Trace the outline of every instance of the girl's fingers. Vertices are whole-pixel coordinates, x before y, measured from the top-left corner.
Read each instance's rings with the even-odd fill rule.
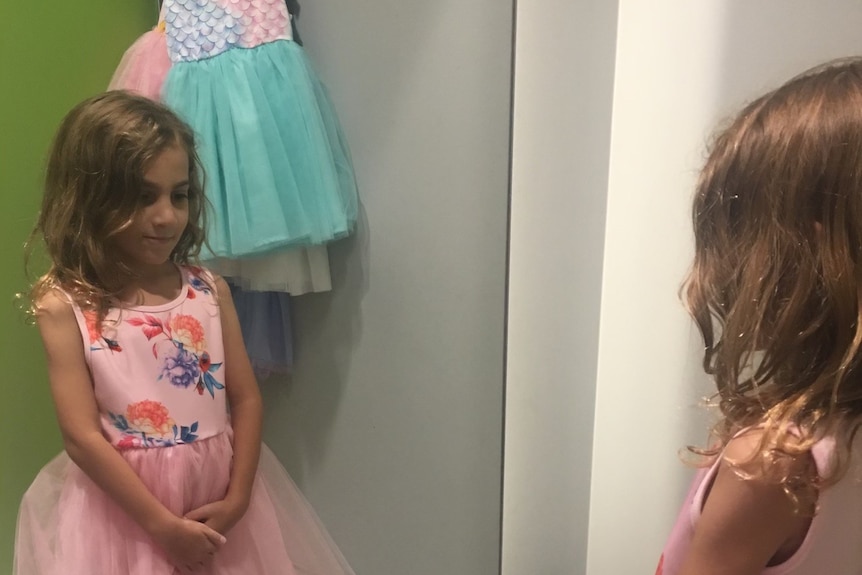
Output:
[[[224,536],[213,529],[203,524],[202,525],[204,528],[204,534],[206,535],[210,542],[219,547],[225,544],[227,540]]]
[[[206,520],[209,517],[212,504],[208,504],[201,507],[195,509],[186,514],[184,518],[188,519],[201,522]]]

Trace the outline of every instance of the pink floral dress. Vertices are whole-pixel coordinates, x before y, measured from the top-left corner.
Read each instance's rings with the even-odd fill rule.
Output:
[[[96,313],[74,307],[85,344],[85,355],[93,377],[95,395],[100,409],[103,430],[112,443],[122,449],[140,447],[161,447],[191,442],[215,436],[225,431],[228,422],[223,379],[224,352],[218,306],[210,279],[198,268],[184,268],[182,272],[183,286],[176,300],[161,305],[111,309],[102,323],[101,330],[96,329]]]
[[[179,517],[203,505],[223,499],[229,484],[233,452],[232,433],[227,412],[224,354],[220,314],[212,276],[201,268],[181,267],[182,287],[177,298],[162,305],[111,309],[98,330],[95,315],[74,307],[99,409],[103,433],[154,496]],[[175,575],[179,573],[149,535],[63,452],[42,469],[22,499],[16,532],[14,575]],[[314,512],[270,450],[264,444],[247,512],[226,535],[227,541],[203,573],[209,575],[354,575]]]

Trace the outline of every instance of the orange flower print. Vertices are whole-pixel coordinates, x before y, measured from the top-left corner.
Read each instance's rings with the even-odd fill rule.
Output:
[[[180,314],[169,318],[166,324],[159,318],[149,315],[129,318],[126,323],[141,328],[148,341],[163,335],[168,341],[156,341],[152,347],[153,356],[157,359],[161,358],[163,364],[157,380],[166,379],[175,386],[185,388],[195,385],[194,389],[202,396],[206,389],[214,399],[216,390],[224,390],[224,385],[215,379],[214,373],[222,366],[221,362],[213,363],[206,350],[205,333],[200,321],[191,315]]]
[[[130,428],[134,430],[149,436],[160,437],[172,437],[174,434],[175,421],[169,417],[169,413],[166,407],[159,402],[148,400],[138,402],[128,405],[125,416]]]
[[[202,354],[206,347],[203,328],[199,321],[192,316],[180,314],[172,317],[169,322],[169,326],[171,331],[171,338],[178,343],[182,344],[185,349],[197,355]]]
[[[199,425],[197,421],[187,426],[178,426],[170,416],[166,407],[158,401],[145,400],[127,405],[125,414],[108,413],[114,428],[123,433],[116,446],[121,450],[142,447],[159,447],[193,442],[198,438],[197,433]]]
[[[96,342],[102,337],[97,327],[97,314],[93,311],[84,311],[83,314],[88,332],[89,338],[89,343],[92,344]]]
[[[117,341],[104,336],[101,332],[97,323],[97,315],[95,311],[82,311],[84,317],[90,345],[90,350],[93,351],[105,349],[100,343],[103,342],[110,351],[121,352],[122,348]]]
[[[134,436],[129,435],[125,435],[118,441],[117,447],[121,450],[136,448],[142,446],[142,440]]]

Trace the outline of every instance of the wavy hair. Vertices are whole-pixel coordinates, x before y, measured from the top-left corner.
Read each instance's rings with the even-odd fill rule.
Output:
[[[716,457],[735,434],[746,427],[759,426],[763,429],[753,474],[780,483],[794,499],[840,477],[845,471],[851,445],[862,415],[862,370],[859,363],[862,340],[862,99],[862,58],[833,61],[805,72],[747,105],[715,138],[697,184],[693,208],[695,255],[691,270],[681,292],[704,341],[703,369],[714,378],[721,417],[714,429],[719,445],[694,452]],[[779,459],[801,455],[826,434],[837,434],[839,461],[827,479],[795,474],[793,466],[775,464]]]
[[[195,263],[205,241],[206,203],[203,193],[203,176],[192,130],[168,108],[152,100],[122,91],[110,91],[87,99],[73,108],[62,121],[54,139],[48,159],[41,210],[26,247],[25,258],[29,265],[34,240],[41,239],[50,261],[50,269],[35,282],[30,291],[30,312],[36,313],[40,299],[51,289],[62,288],[81,308],[97,310],[103,318],[109,302],[134,276],[133,271],[122,262],[111,238],[130,225],[137,209],[145,171],[156,156],[169,147],[177,145],[187,152],[189,159],[189,221],[170,258],[178,264]]]

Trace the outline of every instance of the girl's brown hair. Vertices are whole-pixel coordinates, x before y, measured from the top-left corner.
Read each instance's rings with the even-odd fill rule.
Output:
[[[122,91],[111,91],[87,99],[71,110],[61,123],[50,151],[40,214],[27,247],[28,261],[36,238],[41,238],[50,261],[50,269],[34,283],[30,293],[31,311],[35,312],[41,297],[52,288],[61,287],[81,308],[97,310],[103,316],[111,296],[116,295],[134,275],[118,256],[111,238],[130,224],[138,207],[144,174],[151,161],[167,148],[178,144],[189,155],[189,222],[170,258],[180,264],[195,263],[205,240],[206,214],[202,172],[195,148],[195,140],[191,129],[171,111],[157,102]]]
[[[686,304],[704,339],[703,367],[715,379],[721,418],[714,430],[720,445],[698,452],[716,456],[736,433],[749,426],[762,426],[763,433],[758,452],[760,474],[783,485],[789,494],[823,480],[792,475],[793,466],[774,465],[776,459],[804,454],[824,434],[839,434],[839,462],[828,481],[837,480],[844,470],[851,443],[862,415],[862,353],[862,88],[862,58],[834,62],[812,69],[749,104],[715,139],[697,185],[693,209],[695,252],[693,267],[683,287]]]

